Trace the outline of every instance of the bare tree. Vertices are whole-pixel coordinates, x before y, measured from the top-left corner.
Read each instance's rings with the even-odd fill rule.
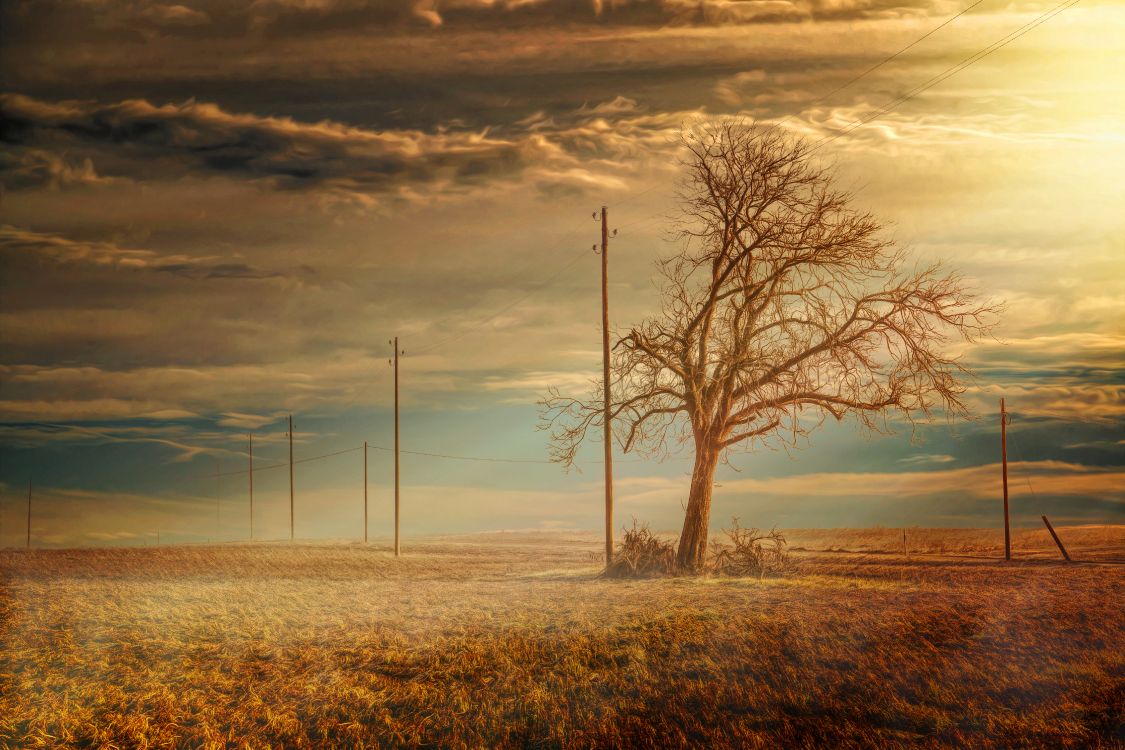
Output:
[[[735,449],[750,450],[756,445],[796,445],[829,416],[839,421],[852,414],[868,430],[887,432],[894,413],[912,424],[941,410],[951,417],[968,415],[963,399],[966,370],[949,348],[987,333],[999,307],[975,301],[958,275],[945,273],[939,265],[907,269],[905,254],[884,237],[883,227],[873,216],[852,207],[852,195],[835,187],[832,170],[814,163],[809,144],[749,125],[729,122],[685,135],[687,175],[681,190],[683,250],[657,265],[663,280],[663,310],[619,338],[614,348],[611,413],[626,450],[658,458],[690,440],[694,443],[694,466],[676,561],[682,570],[698,570],[704,563],[715,470]],[[552,458],[569,466],[590,429],[602,421],[600,386],[589,400],[564,397],[554,390],[542,403],[545,428],[552,430]]]

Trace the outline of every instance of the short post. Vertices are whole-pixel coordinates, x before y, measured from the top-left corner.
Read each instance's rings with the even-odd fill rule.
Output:
[[[1059,537],[1053,528],[1051,524],[1045,515],[1041,516],[1043,521],[1059,549],[1065,560],[1070,563],[1071,559]]]
[[[903,542],[904,556],[908,558],[909,556],[907,544],[906,530],[904,528],[902,532]]]
[[[29,479],[27,511],[27,523],[26,548],[30,550],[31,544],[31,530],[32,508],[32,480]]]

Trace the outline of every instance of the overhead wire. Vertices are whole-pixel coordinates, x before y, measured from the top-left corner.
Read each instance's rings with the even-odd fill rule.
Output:
[[[1065,0],[1019,28],[946,69],[871,114],[820,140],[812,150],[817,150],[890,112],[895,108],[973,65],[1080,2],[1082,0]],[[586,255],[585,250],[574,256],[549,277],[533,287],[530,291],[462,331],[414,351],[421,353],[428,352],[469,335],[513,309],[555,281]],[[896,52],[804,107],[807,108],[823,102],[898,58],[924,40],[981,4],[982,0],[977,0]],[[545,460],[467,456],[419,451],[402,450],[400,453],[447,459],[499,463],[553,464]],[[288,466],[288,461],[254,468],[198,476],[197,479],[210,479],[271,470]],[[293,464],[310,462],[362,450],[361,446],[295,460]],[[615,203],[620,206],[636,200],[656,189],[655,185]],[[651,224],[661,217],[655,216],[627,223],[620,228]],[[109,439],[121,439],[106,434],[82,428],[75,428]],[[394,451],[389,448],[369,444],[367,448],[380,451]],[[773,126],[775,128],[794,116],[790,114]]]
[[[977,0],[971,4],[919,37],[889,56],[855,76],[843,84],[803,106],[805,110],[822,103],[839,93],[845,90],[869,75],[893,61],[923,41],[981,4],[985,0]],[[795,114],[789,114],[773,125],[771,131],[796,116]]]
[[[820,139],[810,151],[815,151],[888,113],[898,106],[946,80],[1017,39],[1082,0],[1064,0],[1064,2],[1045,12],[1035,19],[933,77],[864,118]],[[803,106],[803,110],[820,104],[892,62],[925,40],[982,4],[983,0],[976,0],[895,52],[881,60],[832,90]],[[428,352],[469,335],[501,315],[509,311],[547,286],[577,262],[583,256],[579,253],[553,275],[525,295],[477,323],[473,327],[418,350],[423,353]],[[659,187],[655,185],[615,203],[619,207],[637,199]],[[642,224],[651,224],[653,220],[641,219],[617,228],[622,229]],[[797,115],[789,114],[771,127],[771,131]]]
[[[1013,32],[974,53],[961,61],[929,79],[868,116],[861,119],[820,140],[810,151],[815,151],[888,113],[900,105],[968,68],[1080,2],[1082,0],[1065,0]]]

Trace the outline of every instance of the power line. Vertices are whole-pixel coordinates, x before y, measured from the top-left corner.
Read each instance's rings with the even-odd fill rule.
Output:
[[[929,37],[981,4],[985,0],[977,0],[970,5],[958,12],[896,52],[880,61],[831,91],[804,105],[803,109],[807,109],[825,101],[856,83],[899,57]],[[781,126],[785,122],[793,118],[796,114],[790,114],[772,126],[771,130]]]
[[[488,457],[459,455],[407,450],[401,450],[400,453],[429,457],[468,461],[503,463],[552,464],[550,460],[545,460],[499,457]],[[294,460],[294,465],[317,461],[332,457],[363,450],[363,445]],[[220,477],[239,476],[251,473],[250,469],[239,470],[217,473],[202,474],[187,478],[188,481]],[[251,470],[255,473],[274,469],[288,467],[288,461],[264,466],[256,466]],[[367,449],[393,453],[393,448],[368,443]]]
[[[893,109],[968,67],[1050,19],[1052,11],[1048,11],[1029,24],[947,70],[865,118],[833,135],[823,138],[813,147],[814,151],[868,123],[888,113]],[[977,0],[908,44],[834,89],[805,105],[805,109],[823,102],[880,69],[981,4],[985,0]],[[478,322],[474,327],[418,350],[420,354],[443,346],[466,336],[517,306],[550,284],[578,261],[583,255],[578,255],[545,281],[520,298]],[[616,202],[617,206],[626,205],[659,187],[655,185]],[[1082,0],[1067,0],[1052,10],[1056,14]],[[625,225],[621,229],[639,224],[650,224],[653,220],[642,219]],[[790,114],[772,126],[771,131],[797,115]]]
[[[553,274],[532,288],[529,292],[490,315],[478,321],[471,327],[457,334],[452,335],[429,346],[416,350],[417,353],[424,353],[452,342],[464,337],[486,325],[541,291],[562,275],[586,255],[588,251],[584,250],[573,257]]]
[[[1065,0],[1062,3],[1047,11],[1013,32],[974,53],[960,62],[948,68],[866,117],[840,130],[834,134],[821,139],[810,151],[815,151],[839,138],[888,113],[900,105],[973,65],[998,50],[1006,46],[1020,37],[1081,1],[1082,0]]]
[[[468,456],[406,450],[404,449],[399,452],[406,454],[438,458],[469,461],[500,463],[550,464],[554,463],[547,460],[490,457]],[[386,452],[393,452],[394,448],[388,448],[375,445],[368,443],[368,449]]]

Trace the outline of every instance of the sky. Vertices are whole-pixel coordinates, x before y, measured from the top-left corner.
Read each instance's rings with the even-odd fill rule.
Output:
[[[758,121],[820,145],[815,155],[918,263],[941,259],[982,297],[1007,305],[994,336],[961,352],[977,375],[967,394],[976,420],[870,436],[850,422],[826,425],[798,450],[739,453],[717,475],[712,520],[764,527],[1000,526],[999,398],[1007,399],[1013,523],[1021,525],[1125,522],[1125,3],[1089,0],[1074,3],[922,0],[593,0],[27,0],[0,5],[0,543],[25,544],[29,481],[35,546],[76,546],[245,539],[250,535],[248,434],[254,435],[254,537],[289,537],[286,415],[294,417],[296,535],[307,540],[363,537],[363,441],[367,439],[369,532],[385,539],[392,520],[393,384],[389,338],[401,340],[402,533],[598,529],[602,521],[601,444],[587,445],[576,472],[549,463],[537,403],[550,386],[581,395],[600,371],[600,228],[590,215],[605,204],[610,216],[610,327],[621,333],[658,309],[653,263],[680,248],[674,234],[683,129],[726,116]],[[617,453],[615,526],[637,520],[671,531],[681,522],[692,462],[685,451],[658,462]]]

